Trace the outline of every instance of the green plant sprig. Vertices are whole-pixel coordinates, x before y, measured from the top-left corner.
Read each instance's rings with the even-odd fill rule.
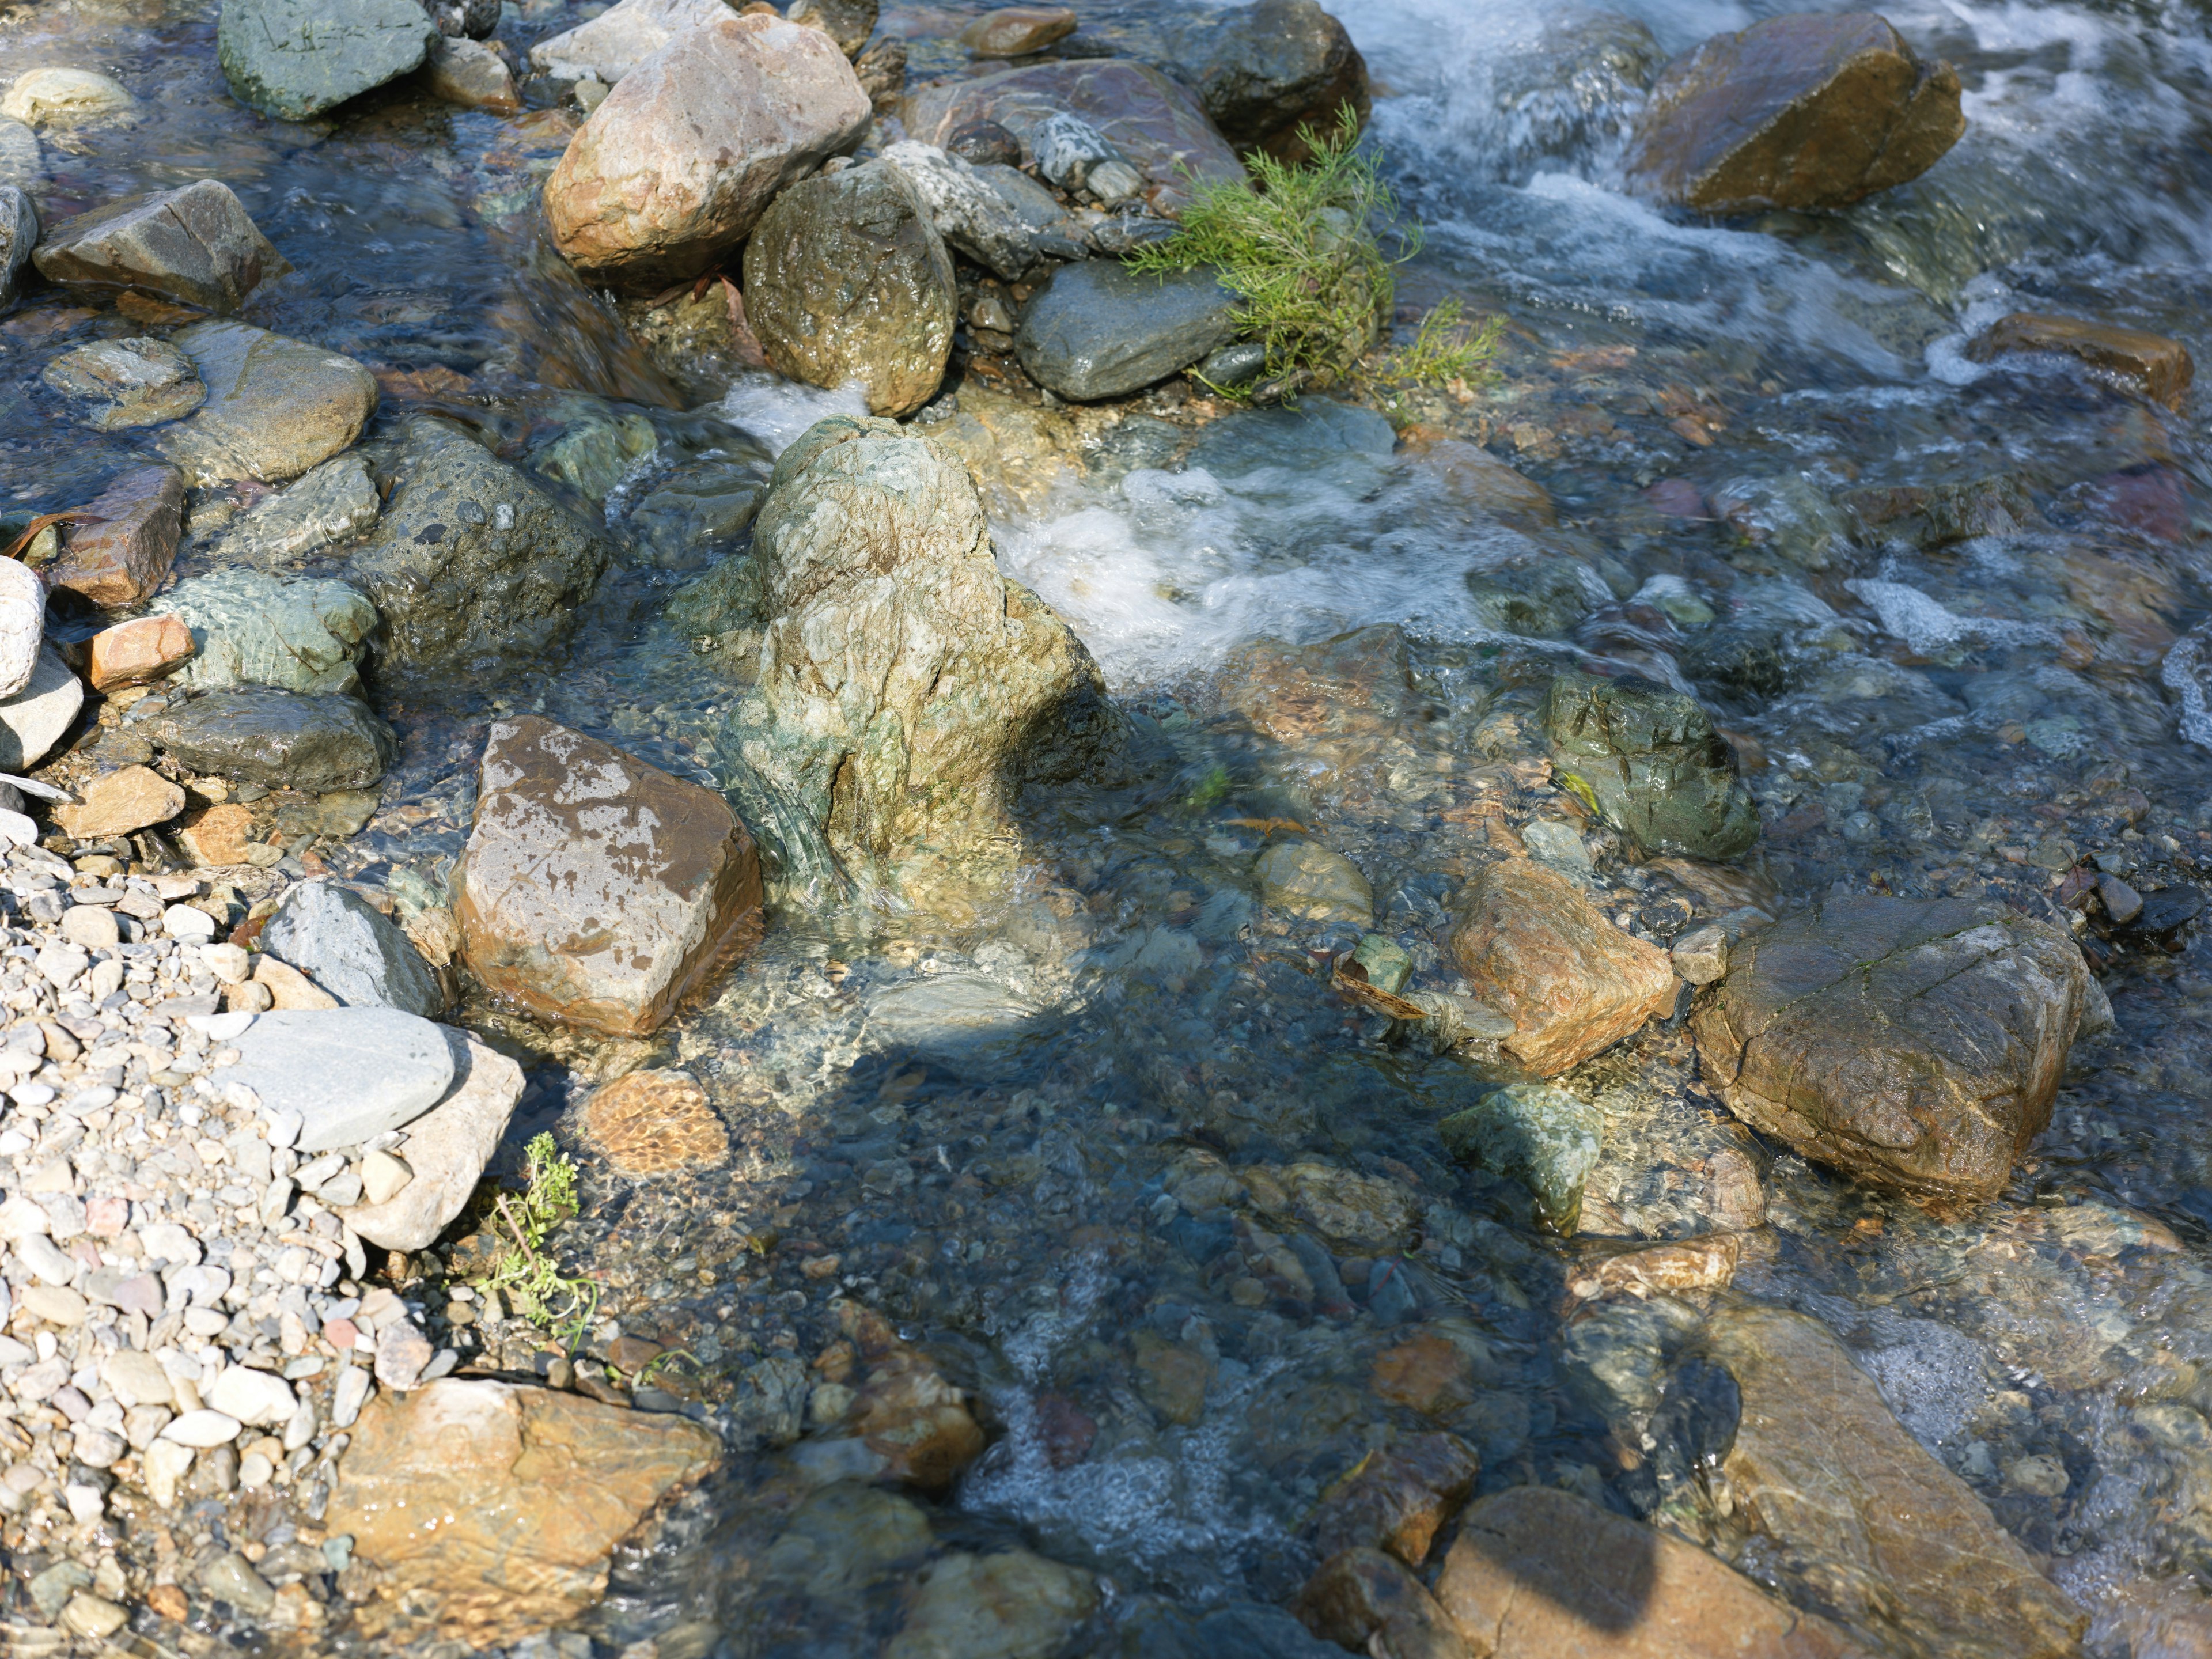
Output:
[[[576,1169],[549,1133],[539,1133],[526,1146],[526,1185],[520,1194],[501,1193],[494,1199],[489,1218],[501,1247],[490,1269],[473,1283],[479,1292],[500,1294],[529,1322],[548,1328],[571,1351],[579,1345],[597,1307],[598,1287],[588,1279],[562,1275],[544,1243],[555,1227],[577,1212]]]

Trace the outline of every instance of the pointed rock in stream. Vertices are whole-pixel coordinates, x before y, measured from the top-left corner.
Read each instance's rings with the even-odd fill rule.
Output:
[[[748,949],[761,935],[762,884],[758,856],[744,826],[714,792],[667,775],[600,742],[534,716],[495,721],[483,757],[477,810],[464,861],[458,915],[467,964],[489,991],[540,1018],[626,1036],[655,1030],[690,989]]]
[[[156,592],[170,574],[181,532],[185,481],[174,467],[138,467],[118,477],[84,509],[100,521],[70,526],[62,557],[46,573],[49,586],[73,591],[95,605],[109,607],[131,606]]]
[[[216,179],[203,179],[186,186],[118,200],[51,228],[36,251],[35,266],[52,283],[112,290],[130,289],[220,313],[235,312],[258,284],[293,269],[265,238],[230,187]]]
[[[550,75],[563,80],[596,79],[610,87],[678,36],[691,29],[728,20],[734,9],[721,0],[620,0],[577,27],[550,37],[530,49],[531,64]]]

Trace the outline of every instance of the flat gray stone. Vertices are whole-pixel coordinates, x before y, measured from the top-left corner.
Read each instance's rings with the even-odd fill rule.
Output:
[[[335,1010],[273,1012],[261,1014],[231,1043],[241,1054],[239,1063],[216,1074],[219,1084],[240,1083],[255,1091],[265,1117],[286,1111],[299,1114],[303,1124],[295,1149],[305,1155],[356,1145],[387,1130],[405,1127],[437,1104],[453,1082],[456,1063],[444,1029],[416,1015],[386,1008],[343,1008]]]
[[[1158,276],[1133,273],[1115,259],[1094,259],[1064,267],[1024,307],[1016,339],[1016,356],[1031,378],[1064,398],[1084,402],[1126,395],[1186,368],[1237,337],[1236,295],[1204,270]]]
[[[280,119],[302,120],[420,67],[440,32],[417,0],[224,0],[217,32],[218,58],[234,94],[248,106]]]
[[[397,926],[356,892],[330,882],[310,882],[292,889],[263,928],[263,949],[308,975],[345,1007],[391,1007],[428,1017],[441,1012],[446,1000],[436,979]]]
[[[0,702],[0,771],[23,772],[42,759],[70,729],[83,703],[84,687],[49,643],[41,647],[27,685],[15,696]]]
[[[201,695],[149,720],[139,729],[150,741],[199,774],[317,794],[365,788],[377,781],[398,750],[392,729],[356,698],[333,695],[292,693],[270,688],[248,688]]]
[[[196,653],[175,677],[179,683],[210,691],[246,686],[269,686],[296,692],[358,696],[362,689],[358,665],[379,618],[372,602],[349,584],[332,579],[286,579],[262,572],[234,568],[181,581],[159,605],[184,623],[191,633]]]
[[[404,1154],[414,1177],[386,1202],[343,1209],[340,1216],[360,1237],[388,1249],[413,1252],[432,1243],[465,1206],[505,1131],[525,1083],[522,1070],[515,1062],[451,1028],[442,1028],[454,1054],[456,1085],[434,1109],[409,1127]]]

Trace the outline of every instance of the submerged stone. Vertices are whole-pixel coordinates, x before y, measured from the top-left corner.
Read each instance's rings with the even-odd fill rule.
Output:
[[[2081,319],[2016,312],[2002,318],[1969,343],[1967,356],[1984,363],[2014,353],[2048,353],[2072,357],[2144,397],[2175,410],[2182,409],[2193,378],[2193,360],[2180,342],[2149,332]]]
[[[1299,841],[1278,843],[1256,859],[1253,871],[1261,884],[1263,902],[1307,921],[1345,921],[1364,927],[1373,921],[1372,892],[1367,879],[1347,858],[1313,842]]]
[[[352,359],[241,323],[210,321],[186,327],[173,341],[189,356],[208,390],[208,400],[195,414],[159,434],[156,446],[197,483],[216,483],[245,477],[277,483],[297,477],[352,444],[379,404],[376,382],[365,368]]]
[[[40,376],[47,386],[86,404],[81,422],[95,431],[112,431],[157,424],[190,414],[205,399],[206,392],[188,357],[166,341],[137,338],[96,342],[63,355],[49,363]]]
[[[1668,853],[1723,860],[1746,852],[1759,836],[1758,805],[1741,778],[1735,754],[1693,697],[1630,675],[1610,680],[1571,670],[1554,678],[1547,699],[1544,717],[1556,764],[1564,777],[1585,783],[1606,819],[1648,855]]]
[[[162,608],[189,629],[196,655],[179,677],[180,683],[209,691],[261,685],[299,692],[358,695],[362,690],[359,667],[379,621],[374,608],[359,591],[342,581],[325,579],[287,580],[253,570],[233,568],[185,580],[163,599]]]
[[[1437,1127],[1445,1149],[1454,1158],[1522,1182],[1534,1194],[1545,1222],[1561,1234],[1572,1234],[1578,1223],[1584,1184],[1599,1159],[1603,1130],[1603,1114],[1594,1105],[1556,1088],[1538,1085],[1514,1085],[1494,1091],[1474,1106],[1443,1120]]]

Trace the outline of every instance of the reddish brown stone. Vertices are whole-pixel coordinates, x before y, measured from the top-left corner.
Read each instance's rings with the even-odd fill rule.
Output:
[[[1353,1547],[1326,1560],[1305,1584],[1293,1609],[1299,1620],[1318,1636],[1355,1652],[1380,1653],[1395,1659],[1478,1659],[1475,1654],[1440,1605],[1405,1565],[1375,1549]]]
[[[219,867],[246,864],[246,851],[254,841],[254,822],[252,812],[243,805],[227,803],[209,807],[181,827],[178,834],[185,851],[196,865],[204,867]]]
[[[1075,11],[1064,7],[1009,6],[988,12],[961,30],[958,39],[974,57],[984,58],[1012,58],[1036,52],[1073,33],[1079,22]]]
[[[1313,737],[1372,734],[1385,731],[1402,719],[1413,697],[1405,635],[1395,624],[1382,624],[1347,633],[1313,645],[1293,647],[1272,639],[1260,638],[1234,653],[1223,670],[1220,684],[1223,703],[1243,714],[1261,733],[1284,744]]]
[[[190,658],[194,648],[190,629],[176,617],[165,615],[136,618],[101,631],[89,641],[88,678],[94,689],[101,690],[154,678]]]
[[[2069,355],[2150,399],[2179,411],[2193,379],[2193,360],[2179,341],[2145,331],[2072,318],[2019,312],[2002,319],[1970,344],[1967,356],[1982,362],[2016,351]]]
[[[71,589],[98,605],[117,607],[137,604],[158,590],[171,571],[180,532],[185,488],[182,474],[169,466],[149,466],[125,472],[83,509],[104,521],[72,526],[61,559],[46,573],[49,587]]]
[[[1322,1496],[1313,1522],[1316,1547],[1325,1556],[1353,1547],[1378,1547],[1417,1567],[1425,1559],[1437,1534],[1466,1501],[1480,1474],[1480,1458],[1473,1448],[1455,1436],[1440,1432],[1420,1436],[1391,1450],[1374,1452]]]
[[[697,1081],[682,1071],[649,1070],[633,1073],[600,1088],[585,1103],[579,1117],[579,1136],[623,1175],[664,1176],[690,1167],[708,1167],[726,1161],[729,1152],[727,1133]]]
[[[1456,505],[1478,510],[1510,526],[1525,528],[1549,526],[1556,522],[1556,507],[1545,488],[1479,446],[1449,435],[1439,428],[1416,426],[1403,434],[1407,453],[1417,464],[1416,477],[1425,475]]]
[[[758,856],[751,839],[720,794],[665,774],[594,739],[534,716],[495,722],[482,761],[478,808],[465,862],[465,891],[457,909],[468,966],[492,993],[540,1018],[623,1036],[657,1028],[688,992],[758,940],[763,896]]]
[[[1472,1402],[1474,1391],[1474,1363],[1468,1351],[1439,1332],[1420,1332],[1376,1357],[1370,1386],[1377,1395],[1429,1416],[1446,1418]]]

